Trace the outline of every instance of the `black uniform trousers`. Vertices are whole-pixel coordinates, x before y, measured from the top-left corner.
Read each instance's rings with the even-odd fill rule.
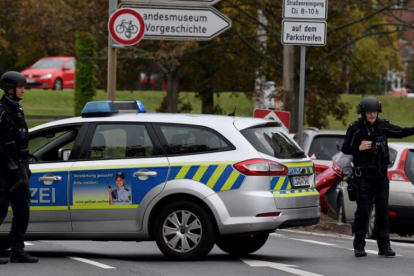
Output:
[[[11,248],[11,252],[20,252],[24,251],[24,246],[25,235],[28,225],[29,221],[30,207],[30,201],[28,197],[26,189],[23,183],[20,185],[10,194],[5,186],[4,183],[0,183],[0,225],[2,224],[6,216],[7,216],[9,204],[11,203],[13,214],[12,224],[10,234]]]
[[[363,177],[356,179],[359,189],[359,198],[357,201],[357,209],[355,213],[354,230],[355,235],[354,240],[354,249],[365,249],[365,240],[367,227],[372,204],[373,202],[375,205],[375,216],[376,228],[374,229],[379,250],[383,250],[390,248],[389,233],[388,213],[389,181],[387,176],[383,176],[381,177],[371,177],[367,178]]]

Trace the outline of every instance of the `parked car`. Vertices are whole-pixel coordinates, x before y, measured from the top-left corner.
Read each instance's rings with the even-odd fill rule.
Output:
[[[316,174],[318,174],[331,167],[332,167],[332,158],[336,153],[340,152],[345,136],[346,131],[338,130],[322,130],[313,127],[309,127],[304,129],[302,140],[302,148],[307,155],[312,159],[315,165]],[[297,140],[297,134],[293,139]]]
[[[65,89],[74,88],[75,66],[75,62],[74,57],[47,57],[42,59],[41,59],[31,66],[21,72],[26,78],[27,82],[26,88],[36,88],[49,89],[60,90]]]
[[[391,97],[398,97],[402,98],[403,97],[407,97],[408,95],[408,89],[404,88],[398,88],[394,89],[391,95],[393,96]]]
[[[388,169],[388,177],[390,181],[389,209],[388,213],[389,217],[390,233],[396,233],[400,235],[414,235],[414,147],[414,143],[407,143],[393,142],[389,144],[389,152],[391,163]],[[350,201],[347,191],[347,184],[343,180],[340,184],[327,191],[325,195],[326,201],[330,208],[336,212],[337,217],[342,218],[342,222],[353,223],[356,209],[356,202]],[[375,239],[375,209],[373,204],[371,210],[367,236]]]
[[[103,101],[88,103],[82,112],[82,116],[48,123],[29,130],[29,145],[31,177],[30,188],[32,194],[30,222],[26,236],[27,240],[57,239],[74,240],[93,240],[156,241],[159,248],[168,257],[181,260],[201,258],[208,254],[215,244],[225,252],[238,256],[252,253],[260,249],[266,242],[270,234],[277,229],[318,224],[320,218],[319,195],[314,186],[314,170],[312,160],[304,154],[296,143],[283,129],[280,123],[263,119],[222,116],[186,114],[147,114],[142,103],[137,101],[117,102]],[[11,217],[10,213],[0,228],[0,251],[7,248]],[[122,188],[122,197],[114,192]]]

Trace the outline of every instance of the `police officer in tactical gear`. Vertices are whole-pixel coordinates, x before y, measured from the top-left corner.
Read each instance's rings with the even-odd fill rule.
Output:
[[[13,217],[10,235],[11,249],[10,258],[10,262],[19,263],[34,263],[38,262],[38,258],[31,256],[24,251],[24,245],[25,235],[29,221],[29,206],[31,197],[29,187],[30,172],[28,162],[28,129],[25,120],[23,110],[19,103],[23,98],[25,91],[24,87],[27,83],[25,78],[20,72],[10,71],[2,75],[0,82],[0,87],[5,93],[0,101],[0,225],[4,220],[8,211],[9,203],[11,203],[13,213]],[[4,259],[0,259],[0,264],[7,264],[8,260]]]
[[[393,125],[387,120],[379,119],[377,114],[382,112],[382,107],[380,102],[374,97],[365,97],[360,101],[357,112],[362,116],[349,126],[341,151],[345,154],[349,154],[353,156],[354,168],[354,180],[357,187],[358,187],[357,208],[355,215],[354,228],[355,235],[354,240],[354,252],[356,257],[363,257],[367,255],[365,251],[365,237],[370,211],[373,203],[375,204],[376,222],[376,234],[379,251],[378,255],[388,257],[395,257],[396,253],[390,247],[389,235],[388,214],[389,181],[387,175],[387,170],[390,163],[388,151],[388,138],[402,138],[414,135],[414,127],[410,128],[403,128]]]

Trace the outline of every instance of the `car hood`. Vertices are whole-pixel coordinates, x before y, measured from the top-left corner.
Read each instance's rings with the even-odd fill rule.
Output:
[[[45,74],[52,73],[56,72],[60,70],[59,68],[34,68],[32,69],[27,69],[22,71],[21,73],[25,75],[41,75]]]

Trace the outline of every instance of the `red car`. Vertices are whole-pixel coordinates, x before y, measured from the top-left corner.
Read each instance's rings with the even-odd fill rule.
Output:
[[[67,88],[74,88],[75,64],[74,57],[46,57],[36,62],[35,64],[21,72],[27,79],[27,84],[26,88],[37,88],[48,89],[61,90]]]

